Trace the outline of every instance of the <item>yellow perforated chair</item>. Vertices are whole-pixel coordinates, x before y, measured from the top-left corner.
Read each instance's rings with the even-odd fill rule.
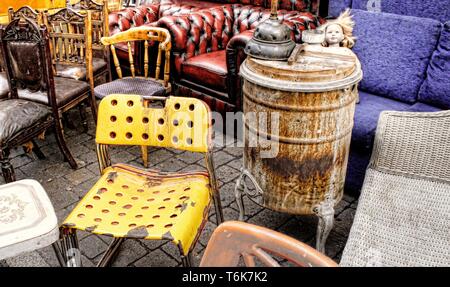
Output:
[[[113,237],[112,243],[100,261],[99,266],[108,266],[123,240],[129,238],[151,240],[165,240],[173,242],[179,249],[184,266],[191,266],[190,254],[207,219],[211,201],[214,202],[218,223],[224,222],[212,159],[212,141],[211,114],[207,104],[195,98],[171,97],[166,98],[164,108],[147,107],[142,97],[137,95],[109,95],[100,102],[96,137],[98,160],[102,176],[89,192],[84,197],[65,220],[61,227],[61,235],[60,254],[68,265],[80,265],[77,239],[75,230],[80,230]],[[198,172],[174,173],[165,173],[154,170],[145,170],[123,164],[111,165],[108,149],[108,145],[132,145],[171,148],[205,154],[207,170]]]

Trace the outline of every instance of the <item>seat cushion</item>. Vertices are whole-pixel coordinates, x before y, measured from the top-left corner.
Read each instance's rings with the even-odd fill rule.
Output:
[[[4,72],[0,72],[0,100],[1,98],[5,98],[8,96],[9,88],[9,87],[6,74]]]
[[[100,85],[95,88],[95,96],[100,99],[112,94],[126,94],[139,95],[144,97],[159,96],[166,96],[166,91],[165,87],[161,83],[149,78],[142,78],[138,77],[134,78],[130,77],[126,77],[124,78],[115,80],[111,82]]]
[[[356,105],[354,123],[354,127],[352,133],[352,149],[356,149],[363,151],[371,152],[379,116],[381,112],[386,110],[399,111],[406,111],[410,106],[409,104],[394,100],[374,95],[366,92],[360,91],[359,95],[360,97],[360,103]]]
[[[56,66],[57,76],[60,77],[69,78],[77,80],[82,80],[82,81],[86,80],[86,70],[85,66],[77,66],[61,64],[57,64]],[[96,58],[94,58],[92,63],[94,76],[101,72],[106,70],[107,68],[107,64],[104,59]]]
[[[219,51],[203,54],[190,58],[182,63],[182,78],[193,82],[197,84],[206,86],[213,89],[218,90],[223,92],[227,90],[227,75],[226,54],[226,50]]]
[[[22,130],[32,126],[36,123],[47,118],[51,112],[49,107],[41,104],[20,99],[11,99],[0,101],[0,144],[6,142]]]
[[[59,228],[56,215],[50,199],[43,188],[37,181],[27,179],[0,186],[0,223],[2,227],[0,230],[0,260],[17,255],[24,252],[31,251],[45,247],[57,241],[59,237]]]
[[[449,0],[426,0],[428,1],[420,0],[380,0],[376,1],[372,0],[352,0],[352,8],[370,11],[381,12],[412,16],[434,19],[443,22],[448,21],[450,18]],[[332,2],[342,2],[342,0],[332,0]]]
[[[360,10],[352,10],[356,24],[354,34],[358,38],[354,50],[361,62],[364,76],[360,86],[365,91],[405,102],[413,103],[417,100],[419,89],[426,76],[426,71],[440,34],[442,23],[429,19],[383,13],[368,12]]]
[[[56,100],[57,106],[61,107],[67,104],[82,95],[85,95],[90,90],[90,86],[84,81],[79,81],[67,78],[59,77],[54,77]],[[33,101],[44,104],[48,105],[48,97],[47,92],[31,92],[28,90],[18,90],[19,98],[25,99]]]
[[[207,172],[201,172],[178,174],[162,174],[155,171],[145,171],[126,165],[115,165],[106,169],[103,175],[64,221],[62,225],[98,234],[108,235],[118,238],[124,237],[129,238],[153,240],[169,240],[182,246],[184,254],[189,250],[203,224],[207,218],[210,201],[210,186]]]
[[[444,109],[450,109],[450,22],[446,22],[443,27],[439,43],[436,50],[433,55],[427,72],[427,78],[421,88],[419,94],[419,100],[422,102],[438,106]]]

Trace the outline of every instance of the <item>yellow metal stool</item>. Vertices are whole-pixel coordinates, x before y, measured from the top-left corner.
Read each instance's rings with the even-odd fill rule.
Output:
[[[127,238],[170,241],[178,246],[184,266],[191,266],[190,254],[207,220],[211,199],[214,203],[218,224],[223,222],[223,215],[217,186],[212,158],[212,136],[211,114],[207,104],[195,98],[171,97],[166,98],[164,108],[151,108],[144,106],[143,97],[136,95],[109,95],[100,102],[96,138],[98,159],[102,177],[84,197],[65,220],[61,227],[61,249],[64,260],[71,266],[81,265],[75,257],[79,253],[75,230],[82,230],[93,233],[111,236],[114,240],[100,261],[98,266],[108,266],[123,240]],[[154,170],[144,170],[123,164],[112,165],[108,153],[108,145],[130,145],[162,147],[204,153],[206,161],[207,170],[198,172],[178,173],[164,173]]]

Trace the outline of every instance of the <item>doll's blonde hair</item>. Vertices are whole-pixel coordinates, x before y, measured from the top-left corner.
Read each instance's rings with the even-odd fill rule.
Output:
[[[340,44],[341,47],[351,48],[354,46],[356,39],[357,38],[353,36],[353,31],[355,24],[350,13],[350,9],[346,9],[337,19],[328,21],[322,28],[325,33],[326,33],[327,28],[331,25],[336,24],[340,26],[341,26],[344,35],[344,39]],[[323,46],[327,47],[329,43],[323,42]]]

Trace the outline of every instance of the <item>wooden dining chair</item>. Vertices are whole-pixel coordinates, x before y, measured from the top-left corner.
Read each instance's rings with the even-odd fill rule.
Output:
[[[34,21],[26,18],[15,19],[7,26],[0,29],[0,38],[4,64],[6,69],[7,82],[10,90],[8,99],[0,101],[0,161],[3,174],[7,182],[15,181],[14,170],[8,159],[10,149],[31,141],[51,127],[55,127],[57,143],[64,157],[69,163],[73,169],[77,169],[77,164],[67,147],[60,123],[57,102],[64,98],[66,93],[79,92],[83,90],[74,90],[70,84],[62,83],[53,77],[51,62],[48,33],[44,26],[39,27]],[[44,157],[35,143],[33,150],[40,159]],[[85,86],[83,91],[88,91],[88,87]]]
[[[95,87],[95,96],[100,99],[112,94],[131,94],[143,96],[144,104],[148,104],[147,98],[168,96],[171,91],[171,85],[169,81],[170,70],[171,37],[168,30],[161,28],[155,27],[139,26],[116,34],[110,37],[104,37],[101,41],[106,47],[106,51],[108,58],[111,53],[118,79],[108,83]],[[130,68],[130,75],[127,76],[123,73],[121,64],[117,55],[115,46],[124,44],[128,46],[128,65]],[[159,43],[156,64],[156,68],[153,78],[149,68],[149,49],[150,43]],[[135,53],[133,53],[132,45],[137,43],[143,45],[143,63],[136,63]],[[147,147],[142,146],[143,165],[148,168],[148,158]],[[164,57],[164,67],[161,66]]]
[[[92,47],[92,32],[91,13],[89,10],[84,16],[68,8],[64,8],[51,15],[48,12],[44,12],[43,20],[49,32],[52,63],[58,78],[62,78],[67,79],[68,83],[81,86],[79,83],[87,84],[89,88],[85,91],[81,92],[73,93],[58,104],[58,111],[61,115],[71,109],[77,106],[79,107],[83,127],[87,132],[87,120],[84,108],[84,104],[87,100],[90,105],[95,122],[97,118],[97,107],[94,95],[94,85]]]

